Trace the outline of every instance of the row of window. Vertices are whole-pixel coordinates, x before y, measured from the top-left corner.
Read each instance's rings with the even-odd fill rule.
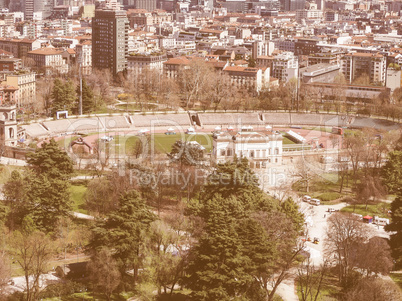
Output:
[[[269,148],[268,150],[255,150],[245,151],[241,151],[237,154],[240,156],[243,156],[253,158],[262,158],[266,157],[268,151],[268,155],[272,155],[271,150],[273,149]],[[233,154],[233,150],[231,149],[221,149],[220,152],[220,156],[232,156]],[[275,155],[279,155],[279,148],[275,148],[273,154]]]

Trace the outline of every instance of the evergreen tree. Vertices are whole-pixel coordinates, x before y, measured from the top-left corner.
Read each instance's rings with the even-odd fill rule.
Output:
[[[27,161],[30,165],[31,169],[25,173],[23,177],[17,172],[13,172],[11,177],[5,185],[3,191],[6,197],[6,201],[10,204],[11,210],[8,216],[8,220],[11,227],[22,225],[24,219],[28,218],[33,221],[36,228],[47,233],[48,232],[53,232],[60,218],[68,215],[71,208],[68,179],[73,171],[73,165],[71,160],[65,152],[61,151],[57,143],[53,139],[48,143],[43,143],[42,148],[38,148],[35,152],[27,155]]]
[[[397,150],[389,153],[387,162],[382,169],[382,175],[384,178],[384,182],[390,192],[396,192],[402,185],[402,150]]]
[[[241,203],[233,197],[227,198],[218,195],[207,201],[199,212],[199,217],[201,217],[205,223],[204,232],[200,238],[197,246],[191,251],[190,260],[187,270],[187,276],[183,281],[193,292],[193,297],[197,300],[233,300],[234,297],[244,296],[253,279],[246,271],[250,259],[243,252],[243,246],[238,233],[238,229],[239,221],[245,217],[244,209]]]
[[[198,145],[183,141],[179,140],[173,144],[171,152],[168,155],[173,162],[177,162],[181,165],[190,166],[194,166],[200,163],[203,159],[203,151]]]
[[[402,191],[399,189],[397,196],[391,205],[391,214],[392,222],[388,225],[385,226],[385,230],[395,232],[395,233],[390,235],[390,243],[392,251],[392,254],[396,262],[396,267],[401,269],[402,265]]]
[[[64,82],[61,79],[57,78],[54,81],[53,89],[51,95],[53,100],[52,109],[52,114],[55,115],[57,111],[63,111],[65,110],[71,112],[72,108],[76,106],[75,104],[76,100],[76,94],[74,86],[71,80]]]
[[[96,250],[100,250],[105,247],[109,248],[114,250],[114,257],[117,261],[123,274],[129,269],[134,269],[134,283],[137,281],[138,271],[141,265],[141,250],[143,246],[146,234],[151,223],[155,220],[155,216],[150,210],[144,201],[136,191],[130,191],[121,195],[119,202],[119,208],[111,213],[107,215],[106,219],[99,219],[96,223],[92,230],[92,238],[90,243],[90,247]]]
[[[295,203],[291,197],[290,197],[285,200],[285,201],[281,203],[281,210],[287,217],[293,221],[294,228],[297,233],[298,233],[303,229],[304,223],[304,216],[299,210],[299,206]]]
[[[51,139],[49,143],[44,142],[41,147],[34,152],[27,155],[27,161],[30,166],[37,175],[45,174],[52,178],[57,178],[66,180],[73,172],[73,165],[72,161],[69,157],[66,152],[60,150],[59,146],[55,140]]]

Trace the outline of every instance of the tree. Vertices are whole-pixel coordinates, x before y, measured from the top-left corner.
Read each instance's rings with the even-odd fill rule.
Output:
[[[194,105],[195,101],[204,98],[205,93],[208,93],[209,89],[209,79],[211,75],[214,71],[211,66],[207,64],[204,60],[197,59],[193,59],[189,65],[179,71],[178,76],[178,83],[184,98],[185,104],[186,109]]]
[[[67,181],[73,171],[72,161],[64,151],[61,150],[53,138],[49,143],[43,143],[41,148],[37,149],[34,153],[27,154],[27,161],[29,164],[32,172],[28,172],[24,179],[27,193],[25,197],[26,201],[26,205],[29,213],[39,229],[48,232],[53,230],[59,219],[64,216],[68,216],[71,209],[71,205],[69,191],[69,182]]]
[[[147,206],[144,200],[140,198],[138,192],[132,190],[121,194],[119,201],[119,208],[107,215],[105,219],[101,219],[97,220],[95,225],[92,229],[92,236],[90,244],[91,249],[95,250],[99,250],[105,247],[114,249],[113,257],[116,259],[122,274],[129,269],[134,269],[134,279],[133,283],[136,284],[138,276],[138,271],[141,265],[142,257],[141,251],[144,245],[145,237],[150,225],[155,219],[154,215]]]
[[[15,231],[9,243],[11,256],[12,256],[14,261],[20,266],[24,273],[26,288],[26,301],[36,300],[41,289],[40,284],[40,279],[41,275],[47,272],[49,260],[50,260],[53,253],[53,242],[44,233],[35,231],[34,232],[28,231],[18,232],[20,231]]]
[[[285,214],[287,218],[291,219],[295,228],[295,230],[298,234],[303,228],[305,219],[304,218],[304,214],[299,211],[299,206],[295,203],[291,197],[288,197],[285,201],[280,204],[281,208],[280,210]]]
[[[10,264],[8,259],[4,251],[0,249],[0,300],[5,300],[6,294],[4,293],[7,285],[11,276]]]
[[[83,79],[82,82],[82,113],[85,114],[89,113],[95,108],[94,93],[90,86],[87,83],[85,79]],[[80,92],[80,87],[78,84],[76,92],[79,98]],[[78,106],[79,105],[79,101],[77,101]],[[78,108],[77,111],[78,113]]]
[[[200,238],[198,243],[191,251],[187,268],[186,276],[184,280],[185,285],[192,290],[193,297],[199,300],[230,300],[244,295],[247,288],[253,280],[252,276],[246,273],[246,268],[248,264],[248,259],[243,253],[243,248],[236,229],[241,219],[245,217],[244,209],[239,201],[235,197],[223,198],[217,195],[209,200],[207,200],[198,215],[205,221],[204,233]]]
[[[158,288],[158,294],[161,294],[163,288],[165,295],[169,290],[172,295],[174,288],[183,272],[187,255],[186,257],[186,252],[182,246],[188,243],[187,239],[173,230],[165,221],[157,220],[152,223],[149,239],[150,259],[150,266],[146,268],[154,271],[154,275],[155,283]]]
[[[8,214],[8,218],[7,223],[10,229],[14,230],[16,225],[20,225],[22,222],[22,220],[27,213],[27,207],[25,202],[26,192],[27,194],[26,187],[24,180],[22,176],[18,170],[14,170],[11,175],[7,182],[3,185],[3,192],[5,200],[5,204],[9,206],[10,210]]]
[[[353,269],[352,258],[352,254],[354,247],[357,244],[366,242],[369,235],[369,231],[363,223],[354,216],[350,214],[338,213],[333,213],[328,219],[328,227],[326,231],[325,246],[325,251],[329,258],[335,258],[339,271],[338,278],[340,283],[345,284],[350,273]]]
[[[399,268],[402,266],[402,195],[401,191],[398,191],[397,196],[391,204],[391,223],[385,226],[385,230],[391,232],[395,232],[390,235],[390,244],[392,252],[392,255],[396,263],[396,267]]]
[[[199,164],[203,159],[203,149],[199,145],[190,143],[185,141],[178,140],[173,144],[171,152],[168,155],[170,159],[174,162],[178,162],[181,166],[185,165],[190,166],[194,166]]]
[[[384,179],[384,182],[390,192],[393,193],[397,192],[400,187],[402,187],[402,150],[396,150],[388,153],[388,159],[385,165],[382,169],[382,175]]]
[[[314,301],[318,300],[322,287],[324,279],[328,272],[328,262],[326,261],[319,267],[314,266],[314,265],[310,259],[311,258],[307,258],[303,264],[298,268],[297,281],[300,288],[301,300],[303,301],[307,301],[309,300]]]
[[[103,248],[93,257],[89,263],[87,268],[89,271],[91,280],[94,286],[99,290],[106,296],[107,300],[111,300],[111,296],[114,290],[116,289],[120,282],[121,276],[118,267],[117,263],[114,259],[110,250]]]
[[[55,115],[57,111],[63,111],[65,110],[71,112],[72,108],[76,107],[75,103],[77,98],[74,86],[71,80],[64,82],[61,79],[57,78],[54,80],[54,84],[51,96],[53,100],[52,107],[52,114]]]
[[[44,142],[34,153],[29,153],[27,156],[27,162],[37,175],[44,174],[50,177],[55,177],[60,179],[67,180],[73,172],[73,165],[72,161],[69,157],[66,152],[61,150],[57,143],[54,139],[50,139],[49,143]]]
[[[355,188],[356,198],[358,202],[365,205],[366,210],[369,203],[378,203],[382,198],[386,196],[385,190],[378,176],[364,175],[360,178],[360,183],[356,184]]]
[[[274,300],[275,294],[279,286],[283,281],[291,276],[291,270],[298,265],[304,245],[297,240],[298,234],[296,231],[297,226],[293,224],[292,219],[286,217],[284,213],[275,211],[269,212],[260,211],[253,214],[253,218],[262,226],[265,235],[261,237],[260,247],[265,240],[269,240],[271,244],[271,249],[265,247],[256,253],[258,260],[253,259],[252,261],[255,266],[252,270],[252,274],[257,281],[259,285],[264,291],[269,301]],[[255,247],[259,245],[254,243]]]
[[[359,243],[352,249],[351,256],[351,261],[352,265],[364,272],[365,272],[367,277],[372,276],[373,272],[375,275],[379,274],[388,275],[391,270],[393,265],[390,248],[386,239],[379,237],[373,237],[366,243]]]
[[[299,182],[303,184],[307,193],[309,192],[312,181],[320,174],[322,170],[319,169],[317,163],[316,158],[312,158],[304,156],[297,161],[294,169],[293,174],[295,178],[299,179]]]
[[[389,280],[384,280],[380,278],[365,278],[361,280],[346,293],[344,300],[347,301],[366,301],[370,300],[374,301],[378,300],[387,301],[402,300],[402,295],[401,291],[398,287],[393,281]]]

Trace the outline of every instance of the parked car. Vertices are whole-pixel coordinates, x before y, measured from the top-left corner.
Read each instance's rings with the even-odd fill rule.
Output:
[[[320,205],[320,200],[318,199],[311,199],[309,203],[316,206]]]
[[[310,203],[311,197],[307,195],[306,195],[304,196],[303,196],[302,200],[305,202]]]

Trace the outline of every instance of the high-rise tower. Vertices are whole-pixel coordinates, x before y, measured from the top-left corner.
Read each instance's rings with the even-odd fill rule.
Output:
[[[109,69],[113,75],[126,70],[127,66],[128,46],[128,32],[129,24],[126,12],[120,10],[104,9],[102,10],[96,10],[92,23],[92,60],[93,68],[98,69]]]

